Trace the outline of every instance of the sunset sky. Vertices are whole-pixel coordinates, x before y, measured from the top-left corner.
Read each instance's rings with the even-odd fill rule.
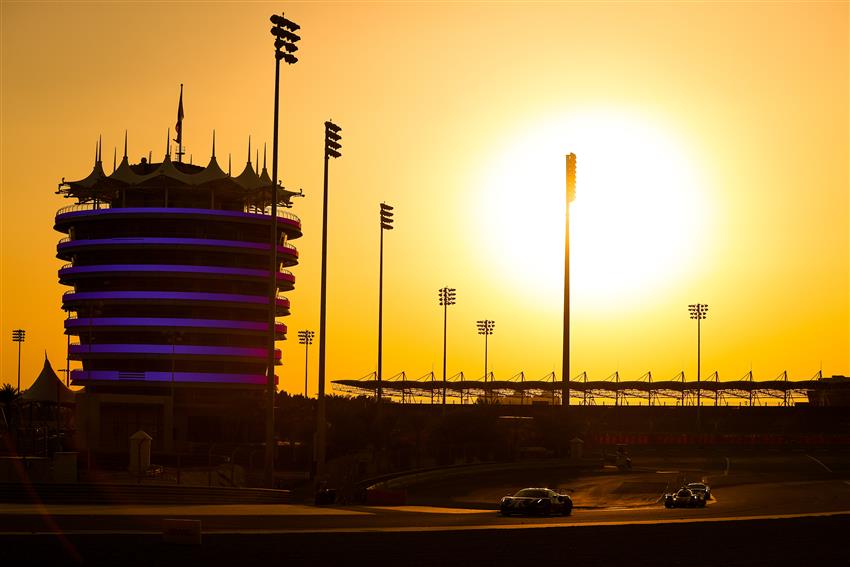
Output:
[[[385,235],[384,374],[415,378],[442,367],[442,314],[436,291],[444,285],[457,288],[457,304],[449,310],[449,374],[483,375],[483,338],[476,334],[475,319],[495,319],[489,366],[501,380],[525,370],[527,380],[560,370],[564,223],[564,154],[575,151],[578,161],[577,198],[571,206],[573,376],[587,370],[590,379],[603,379],[618,370],[625,380],[652,371],[654,379],[696,378],[696,323],[687,316],[689,302],[711,306],[702,327],[702,375],[718,370],[722,381],[740,378],[752,368],[757,381],[788,371],[791,379],[850,373],[850,227],[849,2],[555,2],[526,3],[490,2],[18,2],[2,0],[2,140],[0,160],[0,272],[1,382],[15,383],[17,352],[10,331],[24,327],[22,385],[26,388],[40,371],[45,349],[57,370],[66,365],[56,242],[64,235],[52,230],[56,210],[71,203],[54,193],[61,178],[81,179],[91,171],[96,141],[102,134],[107,174],[128,130],[131,163],[152,150],[155,162],[164,156],[167,129],[174,127],[180,83],[184,83],[184,143],[195,164],[207,164],[214,128],[220,165],[231,155],[235,173],[245,166],[248,139],[271,146],[274,62],[269,16],[282,10],[302,26],[298,65],[282,67],[280,168],[283,185],[305,193],[292,210],[304,223],[297,278],[279,375],[286,391],[303,392],[304,356],[295,331],[318,328],[321,227],[323,122],[331,118],[342,127],[343,157],[330,163],[328,380],[362,377],[377,367],[378,203],[395,205],[396,229]],[[311,395],[316,391],[317,348],[310,353]]]

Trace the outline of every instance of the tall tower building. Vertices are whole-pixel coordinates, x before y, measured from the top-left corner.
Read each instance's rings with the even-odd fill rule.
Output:
[[[129,436],[141,428],[153,437],[153,450],[166,452],[191,450],[194,444],[259,442],[263,439],[263,409],[269,341],[269,308],[278,316],[289,315],[289,301],[281,294],[294,288],[294,276],[286,269],[298,263],[298,252],[289,241],[301,236],[301,220],[287,211],[295,194],[277,184],[277,273],[274,305],[269,305],[271,278],[269,274],[272,182],[264,165],[252,164],[249,144],[247,164],[237,177],[223,171],[216,161],[214,139],[211,159],[206,167],[172,161],[170,147],[161,163],[129,163],[125,138],[123,158],[111,175],[104,174],[99,146],[91,174],[78,181],[63,181],[57,192],[77,202],[58,211],[54,229],[68,235],[57,243],[57,257],[68,262],[58,272],[60,283],[70,287],[61,300],[66,313],[65,332],[71,336],[69,359],[81,362],[82,368],[71,371],[71,384],[85,388],[77,397],[78,446],[99,451],[126,451]],[[287,327],[275,322],[275,340],[284,340]],[[275,351],[276,364],[280,364],[280,350]]]

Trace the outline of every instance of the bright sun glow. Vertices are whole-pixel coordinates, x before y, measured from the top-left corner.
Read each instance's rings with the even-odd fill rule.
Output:
[[[550,121],[514,138],[489,166],[478,197],[483,205],[482,247],[492,253],[492,260],[506,267],[525,292],[549,303],[558,300],[562,291],[564,246],[565,153],[574,152],[577,156],[577,197],[570,207],[571,241],[571,283],[574,301],[600,308],[664,291],[698,260],[705,219],[709,213],[700,174],[680,142],[636,116],[597,111]]]

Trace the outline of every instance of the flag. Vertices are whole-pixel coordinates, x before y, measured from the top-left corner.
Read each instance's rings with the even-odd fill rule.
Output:
[[[182,144],[182,123],[184,115],[182,98],[183,94],[183,84],[181,84],[180,96],[179,101],[177,116],[177,121],[175,126],[176,136],[174,140],[178,145]]]

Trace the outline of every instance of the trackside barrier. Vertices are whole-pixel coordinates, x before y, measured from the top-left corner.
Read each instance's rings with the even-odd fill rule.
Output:
[[[371,488],[366,490],[365,504],[376,506],[398,506],[406,504],[407,496],[407,491],[399,489]]]
[[[716,445],[759,446],[837,446],[850,445],[850,435],[803,434],[799,435],[767,434],[683,434],[660,433],[656,434],[591,434],[585,436],[585,442],[596,445],[612,445],[623,444],[636,446],[643,445]]]

